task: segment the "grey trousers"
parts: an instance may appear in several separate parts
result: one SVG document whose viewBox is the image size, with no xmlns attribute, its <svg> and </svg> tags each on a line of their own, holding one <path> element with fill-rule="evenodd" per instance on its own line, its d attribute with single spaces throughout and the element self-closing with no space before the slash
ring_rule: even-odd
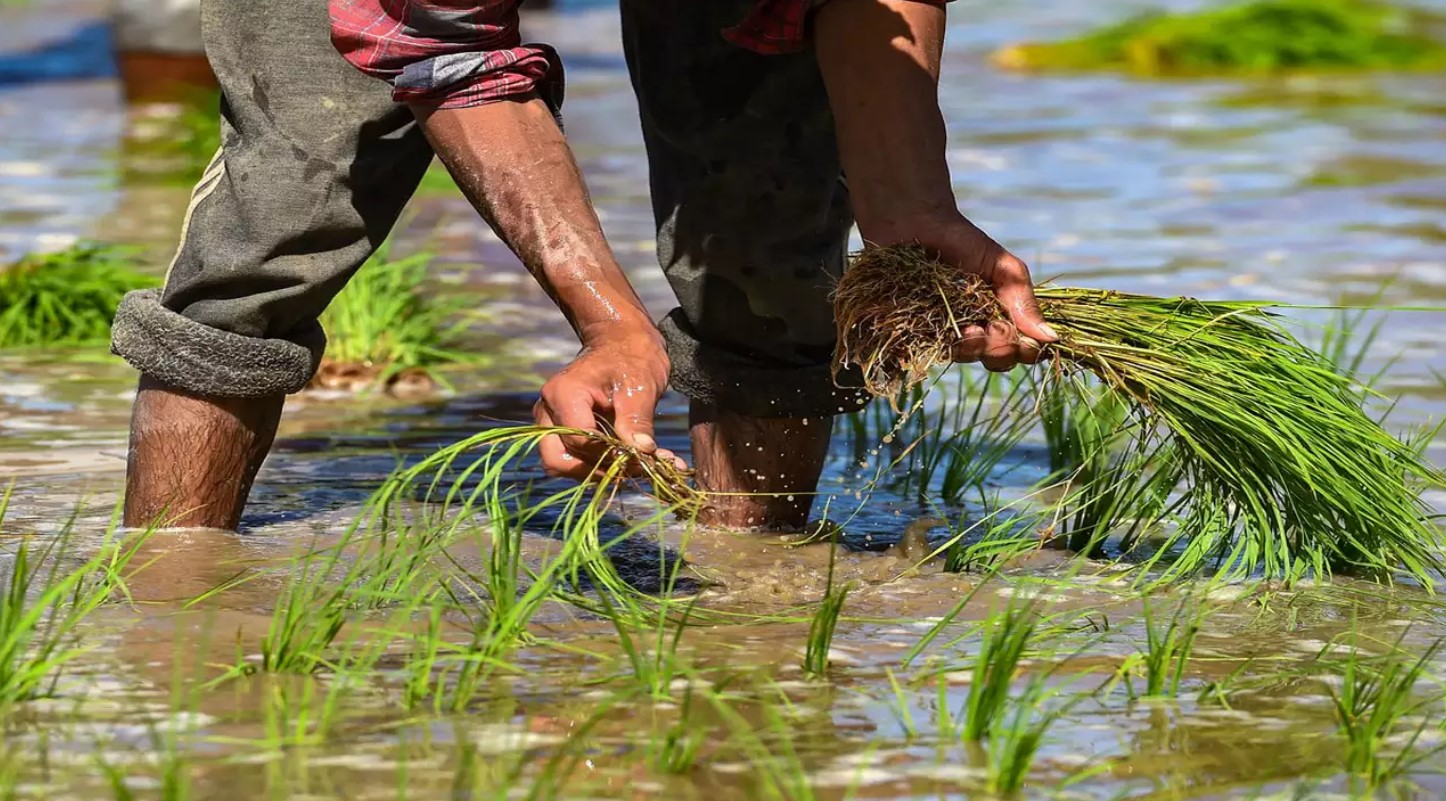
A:
<svg viewBox="0 0 1446 801">
<path fill-rule="evenodd" d="M 222 148 L 195 188 L 176 255 L 162 290 L 133 293 L 120 304 L 114 325 L 112 349 L 149 377 L 209 397 L 256 397 L 298 391 L 312 378 L 326 345 L 317 317 L 390 231 L 433 156 L 407 107 L 392 102 L 389 87 L 352 69 L 330 45 L 326 0 L 203 0 L 202 23 L 206 52 L 222 86 Z M 680 304 L 660 322 L 673 364 L 672 385 L 685 395 L 745 414 L 768 417 L 819 416 L 854 410 L 865 400 L 862 391 L 835 387 L 828 366 L 835 336 L 829 293 L 844 264 L 851 213 L 837 158 L 831 113 L 812 53 L 762 57 L 725 42 L 719 31 L 745 16 L 753 0 L 622 0 L 624 45 L 646 137 L 660 261 Z"/>
</svg>

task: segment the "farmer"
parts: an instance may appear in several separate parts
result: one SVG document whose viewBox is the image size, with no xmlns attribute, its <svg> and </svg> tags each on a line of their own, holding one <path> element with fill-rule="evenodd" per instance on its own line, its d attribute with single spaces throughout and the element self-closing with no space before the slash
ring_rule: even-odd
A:
<svg viewBox="0 0 1446 801">
<path fill-rule="evenodd" d="M 699 519 L 706 525 L 787 529 L 804 525 L 829 442 L 831 416 L 861 407 L 863 392 L 834 385 L 828 364 L 836 335 L 828 293 L 844 262 L 851 223 L 873 244 L 919 243 L 992 284 L 1013 321 L 963 330 L 955 356 L 997 370 L 1035 361 L 1053 335 L 1038 313 L 1027 267 L 957 211 L 946 162 L 946 132 L 936 96 L 946 10 L 924 0 L 621 0 L 623 38 L 648 152 L 660 261 L 680 304 L 656 326 L 629 285 L 606 241 L 557 118 L 563 95 L 563 67 L 552 48 L 519 41 L 517 0 L 331 0 L 329 12 L 322 0 L 204 0 L 205 48 L 224 92 L 223 146 L 196 187 L 164 290 L 133 293 L 118 308 L 112 347 L 142 373 L 133 413 L 125 505 L 126 524 L 234 528 L 275 433 L 285 397 L 309 383 L 326 345 L 317 317 L 389 231 L 436 153 L 476 208 L 554 299 L 582 344 L 577 357 L 541 387 L 536 422 L 596 430 L 602 420 L 643 451 L 653 451 L 654 406 L 669 383 L 689 398 L 692 451 L 700 487 L 712 491 L 774 494 L 721 496 Z M 601 456 L 585 439 L 551 438 L 540 449 L 551 473 L 582 480 Z"/>
</svg>

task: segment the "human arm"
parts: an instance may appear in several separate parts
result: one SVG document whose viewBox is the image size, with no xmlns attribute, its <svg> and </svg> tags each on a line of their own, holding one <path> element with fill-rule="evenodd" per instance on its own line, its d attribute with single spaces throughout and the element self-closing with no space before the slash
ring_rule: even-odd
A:
<svg viewBox="0 0 1446 801">
<path fill-rule="evenodd" d="M 936 252 L 942 259 L 983 277 L 995 289 L 1011 320 L 967 329 L 954 354 L 959 361 L 982 361 L 989 369 L 1004 370 L 1019 362 L 1032 363 L 1039 358 L 1039 345 L 1058 338 L 1041 317 L 1027 266 L 972 223 L 957 209 L 946 159 L 947 135 L 937 96 L 946 17 L 943 7 L 911 0 L 831 0 L 816 12 L 813 22 L 814 47 L 835 117 L 838 145 L 861 235 L 872 245 L 918 243 Z"/>
<path fill-rule="evenodd" d="M 391 83 L 394 99 L 409 105 L 432 145 L 469 199 L 560 307 L 583 345 L 578 357 L 544 385 L 535 412 L 538 423 L 595 431 L 600 419 L 611 424 L 621 439 L 653 453 L 652 416 L 667 380 L 668 362 L 659 334 L 620 269 L 606 241 L 575 162 L 552 112 L 561 100 L 561 67 L 550 47 L 522 43 L 517 30 L 517 0 L 330 0 L 332 39 L 339 52 L 364 73 Z M 585 479 L 604 451 L 587 437 L 551 438 L 540 445 L 544 465 L 553 473 Z"/>
<path fill-rule="evenodd" d="M 414 112 L 435 149 L 473 205 L 519 257 L 561 309 L 584 347 L 574 360 L 544 384 L 534 411 L 538 423 L 597 431 L 597 417 L 609 422 L 623 441 L 678 462 L 670 451 L 657 451 L 652 420 L 658 399 L 666 387 L 669 366 L 659 333 L 614 258 L 589 199 L 580 172 L 548 106 L 533 96 L 445 110 L 415 104 Z M 586 479 L 603 453 L 597 442 L 583 437 L 550 438 L 540 445 L 544 465 L 554 474 Z"/>
</svg>

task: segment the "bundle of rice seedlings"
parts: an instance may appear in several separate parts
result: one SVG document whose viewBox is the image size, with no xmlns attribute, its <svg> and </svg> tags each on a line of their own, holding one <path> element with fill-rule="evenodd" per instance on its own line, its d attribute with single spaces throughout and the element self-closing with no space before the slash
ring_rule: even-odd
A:
<svg viewBox="0 0 1446 801">
<path fill-rule="evenodd" d="M 1425 583 L 1442 572 L 1441 537 L 1417 492 L 1422 482 L 1440 484 L 1443 477 L 1414 450 L 1385 431 L 1364 409 L 1366 391 L 1323 357 L 1297 342 L 1260 303 L 1168 299 L 1099 290 L 1044 286 L 1035 290 L 1045 318 L 1060 335 L 1049 368 L 1061 377 L 1085 369 L 1130 405 L 1134 424 L 1167 442 L 1180 478 L 1179 537 L 1185 546 L 1168 570 L 1180 575 L 1213 564 L 1224 572 L 1260 571 L 1268 578 L 1290 579 L 1347 568 L 1386 574 L 1401 568 Z M 933 259 L 920 247 L 870 248 L 859 254 L 836 288 L 835 303 L 839 332 L 834 371 L 857 365 L 871 393 L 890 397 L 923 379 L 931 367 L 947 363 L 964 327 L 1007 318 L 1003 308 L 979 278 Z"/>
<path fill-rule="evenodd" d="M 134 249 L 93 243 L 83 243 L 59 252 L 28 256 L 8 266 L 0 267 L 0 348 L 105 343 L 109 338 L 112 319 L 120 299 L 129 291 L 156 286 L 158 279 L 135 270 L 137 259 Z"/>
</svg>

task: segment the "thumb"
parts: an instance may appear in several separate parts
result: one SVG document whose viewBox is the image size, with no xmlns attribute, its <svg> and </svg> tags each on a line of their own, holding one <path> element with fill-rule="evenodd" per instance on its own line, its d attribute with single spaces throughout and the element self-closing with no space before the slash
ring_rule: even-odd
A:
<svg viewBox="0 0 1446 801">
<path fill-rule="evenodd" d="M 657 396 L 651 392 L 632 392 L 615 395 L 613 405 L 615 432 L 622 442 L 648 454 L 654 453 L 658 448 L 654 435 L 654 417 L 657 401 Z"/>
<path fill-rule="evenodd" d="M 1042 344 L 1050 343 L 1060 339 L 1056 331 L 1045 321 L 1031 285 L 1026 281 L 1011 281 L 999 287 L 996 291 L 997 297 L 1020 335 L 1030 338 Z"/>
</svg>

